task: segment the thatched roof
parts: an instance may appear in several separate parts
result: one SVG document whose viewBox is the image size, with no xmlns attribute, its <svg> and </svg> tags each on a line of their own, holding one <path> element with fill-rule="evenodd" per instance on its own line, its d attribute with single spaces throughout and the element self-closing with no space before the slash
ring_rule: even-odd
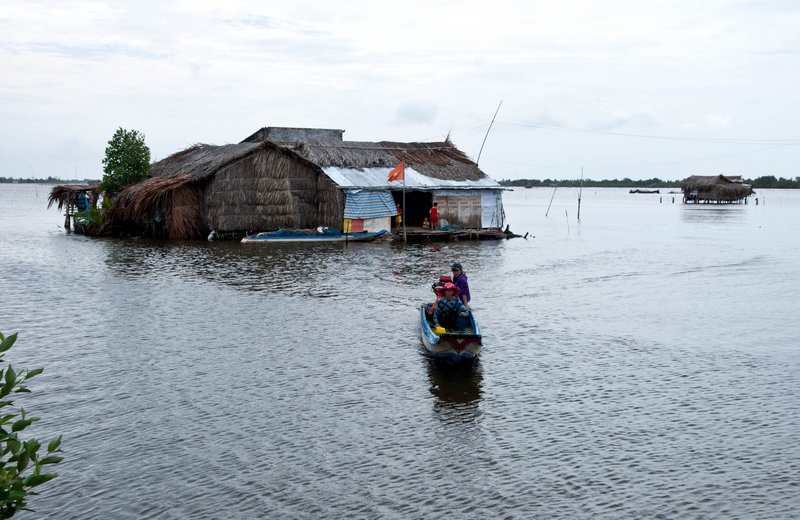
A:
<svg viewBox="0 0 800 520">
<path fill-rule="evenodd" d="M 244 158 L 261 149 L 268 148 L 290 156 L 312 166 L 308 161 L 286 148 L 280 147 L 270 142 L 245 142 L 237 144 L 217 145 L 198 144 L 176 153 L 151 165 L 151 178 L 181 175 L 189 175 L 191 181 L 205 180 L 223 168 Z"/>
<path fill-rule="evenodd" d="M 450 141 L 418 143 L 344 141 L 334 139 L 316 140 L 307 139 L 303 133 L 294 143 L 248 142 L 218 146 L 203 144 L 193 146 L 155 163 L 151 167 L 152 178 L 187 174 L 194 181 L 206 179 L 225 167 L 248 156 L 262 148 L 269 148 L 322 170 L 343 187 L 382 185 L 388 186 L 386 179 L 388 172 L 403 160 L 409 170 L 408 181 L 417 173 L 428 179 L 422 181 L 419 187 L 449 186 L 456 187 L 461 183 L 466 187 L 488 187 L 497 185 L 482 170 Z M 365 183 L 360 177 L 366 172 L 371 180 Z"/>
<path fill-rule="evenodd" d="M 689 177 L 682 181 L 681 188 L 687 196 L 693 192 L 697 192 L 697 198 L 712 200 L 721 200 L 725 201 L 741 199 L 753 194 L 752 186 L 743 183 L 741 176 L 726 176 L 722 175 L 710 176 L 699 176 L 695 175 Z"/>
<path fill-rule="evenodd" d="M 382 141 L 376 142 L 343 141 L 339 142 L 321 141 L 302 141 L 293 150 L 322 168 L 333 167 L 347 169 L 392 168 L 402 161 L 409 167 L 426 176 L 436 179 L 451 181 L 477 181 L 488 177 L 478 166 L 448 140 L 443 142 L 418 142 L 406 143 Z"/>
<path fill-rule="evenodd" d="M 72 202 L 75 194 L 83 192 L 88 193 L 92 193 L 96 199 L 101 191 L 98 184 L 74 184 L 70 185 L 59 185 L 52 188 L 48 201 L 48 209 L 56 203 L 58 210 L 62 210 Z"/>
<path fill-rule="evenodd" d="M 205 144 L 195 145 L 152 164 L 151 177 L 164 177 L 185 174 L 189 175 L 192 180 L 202 180 L 215 173 L 222 168 L 248 155 L 258 149 L 264 147 L 264 143 L 243 143 L 218 146 Z"/>
</svg>

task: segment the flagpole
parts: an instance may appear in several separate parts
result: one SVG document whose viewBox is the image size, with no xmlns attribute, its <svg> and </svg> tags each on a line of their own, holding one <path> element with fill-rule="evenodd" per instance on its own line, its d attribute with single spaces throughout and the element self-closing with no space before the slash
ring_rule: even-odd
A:
<svg viewBox="0 0 800 520">
<path fill-rule="evenodd" d="M 405 174 L 403 171 L 403 202 L 402 206 L 403 216 L 403 220 L 402 218 L 403 225 L 404 243 L 407 243 L 407 235 L 406 222 L 407 218 L 406 211 L 406 185 Z"/>
</svg>

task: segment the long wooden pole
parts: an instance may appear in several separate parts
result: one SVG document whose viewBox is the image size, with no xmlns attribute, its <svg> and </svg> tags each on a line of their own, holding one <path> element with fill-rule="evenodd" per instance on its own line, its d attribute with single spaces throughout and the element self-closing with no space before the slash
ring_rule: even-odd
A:
<svg viewBox="0 0 800 520">
<path fill-rule="evenodd" d="M 584 170 L 582 166 L 581 169 L 581 177 L 579 193 L 578 201 L 577 216 L 577 220 L 580 221 L 580 211 L 581 205 L 582 189 L 584 174 Z"/>
<path fill-rule="evenodd" d="M 403 225 L 404 243 L 407 243 L 407 229 L 406 224 L 407 219 L 406 208 L 406 188 L 405 171 L 403 171 L 403 189 L 402 220 Z"/>
<path fill-rule="evenodd" d="M 482 142 L 477 159 L 476 160 L 476 165 L 478 165 L 480 160 L 481 154 L 488 136 L 491 129 L 502 104 L 502 100 L 501 100 L 495 112 Z"/>
<path fill-rule="evenodd" d="M 546 217 L 548 216 L 554 197 L 555 194 L 558 187 L 558 185 L 557 183 L 551 196 L 551 197 L 546 213 Z"/>
</svg>

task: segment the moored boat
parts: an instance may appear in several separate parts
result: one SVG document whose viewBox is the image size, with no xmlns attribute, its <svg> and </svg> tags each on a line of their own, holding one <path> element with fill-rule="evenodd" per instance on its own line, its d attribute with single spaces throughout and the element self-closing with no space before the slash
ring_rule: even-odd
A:
<svg viewBox="0 0 800 520">
<path fill-rule="evenodd" d="M 367 242 L 376 240 L 386 234 L 386 230 L 374 232 L 345 233 L 337 232 L 307 232 L 300 230 L 280 230 L 273 232 L 265 232 L 244 237 L 241 241 L 242 243 L 271 242 L 276 243 L 299 242 Z"/>
<path fill-rule="evenodd" d="M 453 362 L 471 361 L 479 356 L 482 344 L 482 338 L 480 329 L 472 312 L 469 313 L 469 326 L 460 330 L 450 330 L 439 335 L 434 332 L 433 325 L 428 319 L 425 305 L 421 305 L 419 310 L 420 314 L 421 340 L 427 353 L 432 357 Z"/>
</svg>

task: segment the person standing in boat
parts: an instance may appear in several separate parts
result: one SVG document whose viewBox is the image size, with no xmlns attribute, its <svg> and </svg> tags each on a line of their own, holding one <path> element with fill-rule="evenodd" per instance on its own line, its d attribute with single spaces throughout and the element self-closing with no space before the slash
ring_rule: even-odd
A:
<svg viewBox="0 0 800 520">
<path fill-rule="evenodd" d="M 451 329 L 464 327 L 459 327 L 460 323 L 459 317 L 466 318 L 469 311 L 458 297 L 459 293 L 459 288 L 449 281 L 442 289 L 442 295 L 437 301 L 433 314 L 434 326 L 440 326 Z"/>
<path fill-rule="evenodd" d="M 460 299 L 465 307 L 469 310 L 469 303 L 471 299 L 467 275 L 464 273 L 462 265 L 458 262 L 452 263 L 451 269 L 453 273 L 453 283 L 459 290 Z"/>
</svg>

